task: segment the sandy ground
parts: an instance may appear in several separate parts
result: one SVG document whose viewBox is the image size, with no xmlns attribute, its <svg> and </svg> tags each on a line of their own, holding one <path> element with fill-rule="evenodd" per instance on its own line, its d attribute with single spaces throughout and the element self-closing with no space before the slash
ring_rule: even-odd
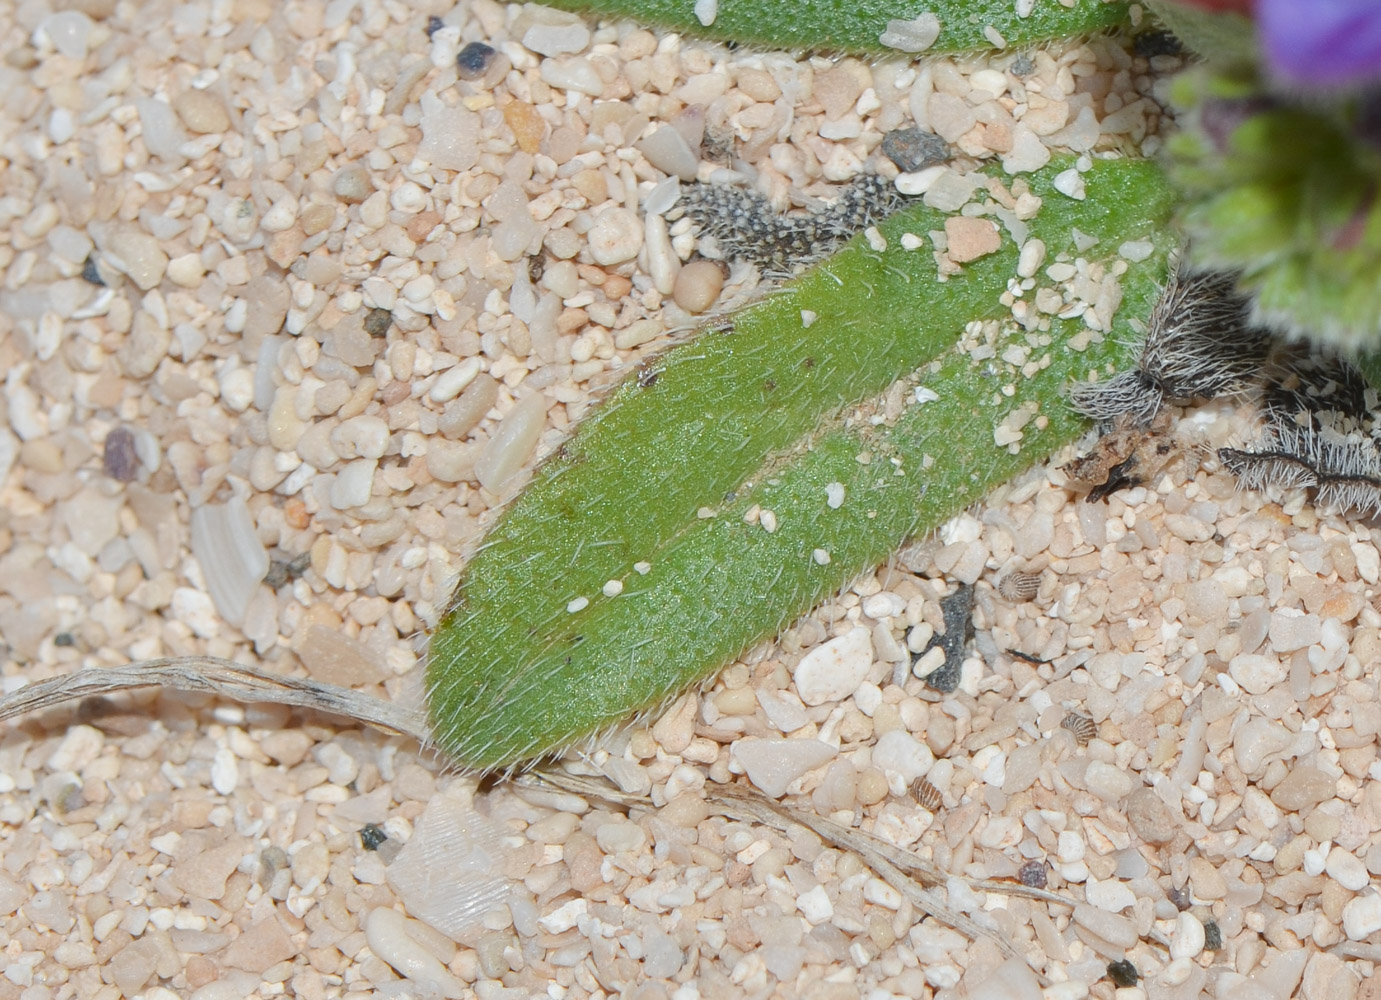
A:
<svg viewBox="0 0 1381 1000">
<path fill-rule="evenodd" d="M 1244 440 L 1247 416 L 1220 406 L 1196 412 L 1175 431 L 1178 457 L 1154 483 L 1081 505 L 1059 471 L 1038 471 L 866 577 L 645 728 L 619 734 L 572 770 L 610 778 L 609 799 L 450 775 L 418 746 L 309 713 L 147 692 L 35 717 L 0 732 L 0 1000 L 267 997 L 985 997 L 1112 998 L 1108 962 L 1127 960 L 1144 979 L 1116 997 L 1374 998 L 1381 817 L 1371 778 L 1381 721 L 1370 665 L 1380 642 L 1378 533 L 1305 503 L 1239 491 L 1203 446 Z M 205 652 L 414 704 L 422 637 L 491 511 L 569 431 L 598 392 L 692 323 L 716 277 L 674 285 L 697 245 L 689 224 L 661 220 L 670 170 L 727 180 L 726 148 L 779 206 L 830 196 L 859 171 L 897 172 L 877 151 L 884 133 L 919 124 L 949 140 L 957 170 L 991 159 L 1025 170 L 1052 149 L 1155 151 L 1160 116 L 1152 64 L 1106 39 L 1022 57 L 865 63 L 747 53 L 495 3 L 71 3 L 1 3 L 0 361 L 7 379 L 0 447 L 0 623 L 4 690 L 87 666 Z M 959 691 L 938 697 L 907 669 L 943 621 L 941 600 L 961 581 L 974 584 L 976 637 Z M 818 702 L 801 662 L 824 646 L 863 671 L 845 698 Z M 792 807 L 837 824 L 813 828 L 724 798 L 753 784 L 781 784 Z M 718 303 L 751 294 L 756 278 L 736 266 Z M 888 858 L 917 877 L 879 877 Z"/>
</svg>

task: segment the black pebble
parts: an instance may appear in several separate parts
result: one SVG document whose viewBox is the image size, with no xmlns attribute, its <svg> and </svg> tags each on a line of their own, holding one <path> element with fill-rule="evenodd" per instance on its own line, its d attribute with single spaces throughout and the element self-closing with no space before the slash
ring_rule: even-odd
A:
<svg viewBox="0 0 1381 1000">
<path fill-rule="evenodd" d="M 302 575 L 310 564 L 310 552 L 301 554 L 288 561 L 276 559 L 271 560 L 270 565 L 263 582 L 271 588 L 276 590 L 296 579 Z"/>
<path fill-rule="evenodd" d="M 374 851 L 389 838 L 382 829 L 374 824 L 366 824 L 360 831 L 359 835 L 364 850 Z"/>
<path fill-rule="evenodd" d="M 884 136 L 881 145 L 882 151 L 901 171 L 909 173 L 949 160 L 951 155 L 948 143 L 937 135 L 917 127 L 892 130 Z"/>
<path fill-rule="evenodd" d="M 84 263 L 81 276 L 86 281 L 94 285 L 104 287 L 106 284 L 100 274 L 94 255 L 89 254 Z"/>
<path fill-rule="evenodd" d="M 1171 887 L 1167 892 L 1167 898 L 1175 905 L 1178 910 L 1182 912 L 1188 909 L 1191 904 L 1190 894 L 1186 887 Z"/>
<path fill-rule="evenodd" d="M 75 638 L 71 632 L 62 632 L 55 635 L 53 640 L 55 646 L 62 647 L 71 647 L 75 645 Z"/>
<path fill-rule="evenodd" d="M 1205 938 L 1205 950 L 1210 951 L 1216 951 L 1221 950 L 1223 943 L 1221 930 L 1215 919 L 1204 920 Z"/>
<path fill-rule="evenodd" d="M 945 662 L 925 678 L 926 682 L 932 689 L 946 694 L 951 693 L 957 688 L 961 675 L 965 648 L 973 633 L 972 617 L 974 600 L 972 585 L 960 584 L 954 594 L 940 600 L 944 623 L 944 633 L 933 636 L 926 648 L 913 658 L 912 667 L 933 648 L 940 647 L 945 651 Z"/>
<path fill-rule="evenodd" d="M 370 309 L 363 322 L 363 329 L 373 337 L 383 337 L 387 335 L 392 323 L 391 311 L 381 308 Z"/>
<path fill-rule="evenodd" d="M 1117 987 L 1122 988 L 1135 987 L 1141 977 L 1134 965 L 1129 960 L 1123 959 L 1108 964 L 1107 969 L 1108 976 Z"/>
<path fill-rule="evenodd" d="M 480 79 L 487 72 L 495 55 L 495 49 L 481 42 L 471 42 L 461 49 L 457 56 L 458 75 L 463 79 L 470 80 Z"/>
<path fill-rule="evenodd" d="M 1179 39 L 1170 32 L 1163 30 L 1150 30 L 1137 35 L 1133 43 L 1134 54 L 1148 59 L 1160 55 L 1178 55 L 1183 53 L 1184 49 Z"/>
<path fill-rule="evenodd" d="M 116 427 L 106 437 L 103 454 L 103 469 L 108 476 L 120 482 L 130 482 L 138 478 L 139 462 L 133 433 L 125 427 Z"/>
<path fill-rule="evenodd" d="M 445 25 L 440 17 L 433 15 L 428 18 L 426 29 L 426 34 L 429 39 L 439 30 Z"/>
</svg>

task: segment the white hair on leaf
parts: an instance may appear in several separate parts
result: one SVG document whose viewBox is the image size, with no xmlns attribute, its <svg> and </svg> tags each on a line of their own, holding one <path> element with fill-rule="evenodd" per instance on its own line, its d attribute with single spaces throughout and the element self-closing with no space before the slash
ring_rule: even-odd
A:
<svg viewBox="0 0 1381 1000">
<path fill-rule="evenodd" d="M 1248 324 L 1249 302 L 1235 290 L 1235 275 L 1181 270 L 1174 272 L 1151 314 L 1136 367 L 1106 381 L 1080 384 L 1069 390 L 1070 402 L 1076 410 L 1106 425 L 1123 416 L 1142 427 L 1149 426 L 1166 401 L 1218 397 L 1243 393 L 1257 385 L 1274 345 L 1269 332 Z"/>
</svg>

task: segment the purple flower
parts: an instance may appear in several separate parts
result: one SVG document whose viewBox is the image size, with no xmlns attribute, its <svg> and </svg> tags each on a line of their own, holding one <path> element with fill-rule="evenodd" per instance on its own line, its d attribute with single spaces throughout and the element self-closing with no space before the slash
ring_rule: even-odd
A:
<svg viewBox="0 0 1381 1000">
<path fill-rule="evenodd" d="M 1255 0 L 1255 16 L 1269 63 L 1283 78 L 1301 84 L 1329 87 L 1363 83 L 1381 78 L 1381 0 Z"/>
</svg>

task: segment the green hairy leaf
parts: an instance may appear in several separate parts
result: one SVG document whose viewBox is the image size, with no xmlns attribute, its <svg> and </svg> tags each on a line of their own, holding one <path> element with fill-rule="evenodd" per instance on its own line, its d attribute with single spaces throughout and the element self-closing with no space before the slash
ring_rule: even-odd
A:
<svg viewBox="0 0 1381 1000">
<path fill-rule="evenodd" d="M 694 0 L 553 0 L 549 5 L 598 17 L 627 17 L 642 24 L 692 36 L 771 48 L 866 53 L 886 52 L 892 47 L 880 41 L 891 20 L 912 21 L 924 12 L 934 13 L 940 25 L 939 36 L 926 52 L 956 52 L 1006 46 L 1020 47 L 1051 39 L 1092 33 L 1127 23 L 1130 9 L 1120 0 L 1078 0 L 1068 7 L 1057 0 L 1035 0 L 1027 17 L 1019 16 L 1015 0 L 934 0 L 920 5 L 910 0 L 718 0 L 711 23 L 701 23 Z"/>
<path fill-rule="evenodd" d="M 462 765 L 495 770 L 552 752 L 663 704 L 882 560 L 912 534 L 932 530 L 1020 470 L 1073 439 L 1084 425 L 1059 398 L 1064 384 L 1125 363 L 1136 337 L 1130 318 L 1146 316 L 1165 275 L 1170 199 L 1161 173 L 1145 161 L 1106 161 L 1084 174 L 1087 198 L 1076 202 L 1051 187 L 1062 162 L 1029 179 L 1044 205 L 1028 225 L 1049 253 L 1111 262 L 1123 240 L 1150 240 L 1155 251 L 1122 276 L 1123 300 L 1110 333 L 1076 351 L 1068 341 L 1085 328 L 1079 320 L 1051 318 L 1048 332 L 1027 334 L 999 300 L 1015 275 L 1019 249 L 1005 231 L 1000 249 L 940 281 L 928 233 L 943 229 L 947 216 L 924 206 L 906 210 L 879 227 L 887 247 L 879 252 L 864 236 L 784 290 L 646 364 L 602 403 L 506 511 L 464 572 L 452 606 L 433 636 L 428 681 L 432 727 L 439 746 Z M 998 445 L 993 438 L 998 425 L 1021 429 L 1019 443 Z M 1032 365 L 1004 359 L 1010 345 L 1022 346 Z M 891 415 L 877 398 L 890 388 L 894 403 Z M 923 238 L 918 250 L 902 246 L 906 233 Z"/>
</svg>

